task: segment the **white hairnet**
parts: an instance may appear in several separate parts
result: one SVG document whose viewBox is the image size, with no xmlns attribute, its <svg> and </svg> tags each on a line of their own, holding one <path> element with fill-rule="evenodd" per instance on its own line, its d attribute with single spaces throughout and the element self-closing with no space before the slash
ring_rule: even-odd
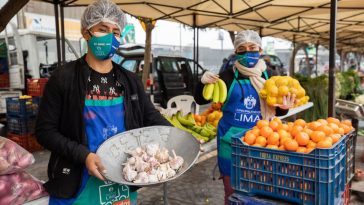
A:
<svg viewBox="0 0 364 205">
<path fill-rule="evenodd" d="M 85 29 L 89 29 L 94 26 L 101 22 L 105 22 L 114 24 L 118 26 L 121 32 L 124 27 L 125 23 L 125 16 L 124 14 L 118 6 L 110 0 L 98 0 L 88 6 L 84 12 L 84 13 L 81 19 L 81 25 L 82 29 L 87 28 Z"/>
<path fill-rule="evenodd" d="M 262 43 L 261 38 L 258 33 L 252 30 L 246 30 L 238 32 L 235 38 L 234 45 L 235 50 L 241 45 L 245 43 L 253 43 L 257 45 L 261 48 L 262 47 Z"/>
</svg>

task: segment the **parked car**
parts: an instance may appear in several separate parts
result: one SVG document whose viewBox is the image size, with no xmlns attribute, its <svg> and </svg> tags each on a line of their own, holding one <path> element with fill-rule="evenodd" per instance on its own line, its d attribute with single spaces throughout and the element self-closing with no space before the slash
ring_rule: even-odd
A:
<svg viewBox="0 0 364 205">
<path fill-rule="evenodd" d="M 200 79 L 204 71 L 204 70 L 199 64 L 188 58 L 172 56 L 153 56 L 151 66 L 149 79 L 147 81 L 147 94 L 153 95 L 154 103 L 158 103 L 165 108 L 168 100 L 174 96 L 183 95 L 193 95 L 194 86 L 196 81 L 193 74 L 194 65 L 197 66 L 197 78 Z M 135 73 L 141 78 L 142 76 L 144 64 L 144 47 L 136 45 L 123 45 L 118 49 L 117 54 L 121 57 L 120 64 L 123 68 Z"/>
<path fill-rule="evenodd" d="M 278 56 L 272 55 L 268 55 L 264 54 L 260 56 L 260 58 L 265 60 L 266 62 L 269 61 L 269 67 L 272 69 L 267 71 L 273 75 L 287 75 L 287 71 L 284 67 L 283 63 L 281 61 Z M 236 59 L 235 54 L 232 54 L 228 57 L 227 62 L 226 62 L 222 65 L 220 70 L 219 73 L 220 73 L 227 69 L 232 69 L 234 65 L 234 63 Z"/>
</svg>

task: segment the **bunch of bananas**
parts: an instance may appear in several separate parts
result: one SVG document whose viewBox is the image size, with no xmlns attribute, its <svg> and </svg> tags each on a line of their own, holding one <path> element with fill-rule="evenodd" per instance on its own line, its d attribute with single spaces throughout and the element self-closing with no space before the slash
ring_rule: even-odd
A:
<svg viewBox="0 0 364 205">
<path fill-rule="evenodd" d="M 197 126 L 192 113 L 188 113 L 187 115 L 183 116 L 181 111 L 176 112 L 178 113 L 172 115 L 171 117 L 165 116 L 164 117 L 174 126 L 190 133 L 197 139 L 203 142 L 207 142 L 216 137 L 216 128 L 212 125 L 208 123 L 206 123 L 202 126 Z"/>
<path fill-rule="evenodd" d="M 215 103 L 219 102 L 224 103 L 227 97 L 227 88 L 225 82 L 220 79 L 215 83 L 213 84 L 206 84 L 203 89 L 203 95 L 204 99 L 209 100 L 213 99 L 211 100 Z"/>
</svg>

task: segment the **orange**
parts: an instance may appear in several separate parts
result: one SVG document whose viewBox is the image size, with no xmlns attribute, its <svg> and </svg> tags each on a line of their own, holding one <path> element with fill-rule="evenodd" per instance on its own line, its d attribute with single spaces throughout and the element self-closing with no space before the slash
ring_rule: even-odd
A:
<svg viewBox="0 0 364 205">
<path fill-rule="evenodd" d="M 351 120 L 350 120 L 346 119 L 348 120 L 344 120 L 340 123 L 350 126 L 352 126 L 352 124 Z"/>
<path fill-rule="evenodd" d="M 317 143 L 317 148 L 329 148 L 333 145 L 332 144 L 329 140 L 323 140 Z"/>
<path fill-rule="evenodd" d="M 217 127 L 219 122 L 219 119 L 217 119 L 213 121 L 212 125 L 215 127 Z"/>
<path fill-rule="evenodd" d="M 315 149 L 314 147 L 310 147 L 306 149 L 306 153 L 309 153 Z"/>
<path fill-rule="evenodd" d="M 278 149 L 281 150 L 285 150 L 285 149 L 284 145 L 280 145 Z"/>
<path fill-rule="evenodd" d="M 314 131 L 316 131 L 319 126 L 321 126 L 321 123 L 320 123 L 316 121 L 315 121 L 313 122 L 312 122 L 308 124 L 308 128 Z"/>
<path fill-rule="evenodd" d="M 294 138 L 299 132 L 303 131 L 303 127 L 298 125 L 294 125 L 291 131 L 291 134 Z"/>
<path fill-rule="evenodd" d="M 333 139 L 330 137 L 325 137 L 324 141 L 329 141 L 332 145 L 333 143 Z"/>
<path fill-rule="evenodd" d="M 308 148 L 315 148 L 316 147 L 316 143 L 311 140 L 310 140 L 306 146 Z"/>
<path fill-rule="evenodd" d="M 296 151 L 298 148 L 299 147 L 297 142 L 294 140 L 289 139 L 291 140 L 286 140 L 284 144 L 285 150 L 292 151 Z"/>
<path fill-rule="evenodd" d="M 277 134 L 278 133 L 280 138 L 286 137 L 290 137 L 290 134 L 285 130 L 282 129 L 278 130 Z"/>
<path fill-rule="evenodd" d="M 335 144 L 338 140 L 339 142 L 339 140 L 341 137 L 341 135 L 340 134 L 333 134 L 330 136 L 333 142 L 331 143 Z"/>
<path fill-rule="evenodd" d="M 254 144 L 256 140 L 256 135 L 255 135 L 252 133 L 247 133 L 244 137 L 244 142 L 245 142 L 250 145 Z"/>
<path fill-rule="evenodd" d="M 280 145 L 284 145 L 285 141 L 288 140 L 293 140 L 289 137 L 281 137 L 280 140 Z"/>
<path fill-rule="evenodd" d="M 345 132 L 344 128 L 340 127 L 339 126 L 338 133 L 338 134 L 343 135 L 345 134 Z"/>
<path fill-rule="evenodd" d="M 256 125 L 254 128 L 253 126 L 252 132 L 257 136 L 261 135 L 260 134 L 260 130 Z"/>
<path fill-rule="evenodd" d="M 266 120 L 259 120 L 257 123 L 257 127 L 260 129 L 264 127 L 269 126 L 269 122 Z"/>
<path fill-rule="evenodd" d="M 258 136 L 256 139 L 255 144 L 258 144 L 262 146 L 263 147 L 265 147 L 267 143 L 267 142 L 266 138 L 262 136 Z"/>
<path fill-rule="evenodd" d="M 344 129 L 344 134 L 346 134 L 350 132 L 353 128 L 352 127 L 342 123 L 339 125 L 339 127 Z"/>
<path fill-rule="evenodd" d="M 295 151 L 301 153 L 306 153 L 306 149 L 307 151 L 306 147 L 297 147 L 299 148 Z"/>
<path fill-rule="evenodd" d="M 273 132 L 273 130 L 269 127 L 262 127 L 260 130 L 260 132 L 261 136 L 262 136 L 266 138 L 270 136 Z"/>
<path fill-rule="evenodd" d="M 303 132 L 299 132 L 295 137 L 295 139 L 298 143 L 300 146 L 304 146 L 307 145 L 310 139 L 309 135 L 307 133 Z"/>
<path fill-rule="evenodd" d="M 287 123 L 288 127 L 288 130 L 287 131 L 291 132 L 292 128 L 293 128 L 294 124 L 293 122 L 289 122 Z"/>
<path fill-rule="evenodd" d="M 279 123 L 279 122 L 273 120 L 269 122 L 269 127 L 272 128 L 273 131 L 277 131 L 280 124 Z"/>
<path fill-rule="evenodd" d="M 317 122 L 321 123 L 322 125 L 326 125 L 329 123 L 324 119 L 318 119 Z"/>
<path fill-rule="evenodd" d="M 304 128 L 303 132 L 307 133 L 310 137 L 313 131 L 312 130 L 308 128 Z"/>
<path fill-rule="evenodd" d="M 266 146 L 267 148 L 274 149 L 278 149 L 278 146 L 276 145 L 272 145 L 270 144 Z"/>
<path fill-rule="evenodd" d="M 288 131 L 289 127 L 287 124 L 280 124 L 277 129 L 278 130 L 284 130 Z"/>
<path fill-rule="evenodd" d="M 275 117 L 271 120 L 278 122 L 280 124 L 282 124 L 282 122 L 280 118 Z"/>
<path fill-rule="evenodd" d="M 305 127 L 306 126 L 306 122 L 302 119 L 297 119 L 294 123 L 294 125 L 299 125 L 297 126 Z"/>
<path fill-rule="evenodd" d="M 334 133 L 339 133 L 339 128 L 338 124 L 334 123 L 329 123 L 328 126 L 332 129 Z"/>
<path fill-rule="evenodd" d="M 267 138 L 267 141 L 268 145 L 274 145 L 278 146 L 279 145 L 280 135 L 278 133 L 274 132 Z"/>
<path fill-rule="evenodd" d="M 320 131 L 324 132 L 326 136 L 331 136 L 329 135 L 333 134 L 334 131 L 329 126 L 325 125 L 322 125 L 316 129 L 319 131 Z"/>
<path fill-rule="evenodd" d="M 264 146 L 261 145 L 256 143 L 251 146 L 262 147 Z"/>
<path fill-rule="evenodd" d="M 316 143 L 318 143 L 318 142 L 323 140 L 325 137 L 325 133 L 321 131 L 313 131 L 311 135 L 311 140 Z"/>
<path fill-rule="evenodd" d="M 329 123 L 333 123 L 339 125 L 340 124 L 340 120 L 336 118 L 332 117 L 328 117 L 330 118 L 327 118 L 327 122 Z"/>
</svg>

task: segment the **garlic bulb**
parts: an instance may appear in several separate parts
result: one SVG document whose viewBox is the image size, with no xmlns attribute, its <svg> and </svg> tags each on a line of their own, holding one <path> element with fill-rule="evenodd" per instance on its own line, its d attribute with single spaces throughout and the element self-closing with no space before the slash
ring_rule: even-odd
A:
<svg viewBox="0 0 364 205">
<path fill-rule="evenodd" d="M 149 176 L 148 174 L 148 179 L 150 183 L 155 183 L 159 181 L 157 175 L 155 174 L 150 174 Z"/>
<path fill-rule="evenodd" d="M 136 177 L 134 182 L 137 183 L 147 183 L 149 182 L 149 178 L 147 173 L 145 172 L 140 172 Z"/>
<path fill-rule="evenodd" d="M 157 153 L 157 152 L 159 149 L 159 145 L 155 144 L 149 144 L 151 145 L 147 145 L 145 146 L 146 152 L 149 156 L 154 157 Z"/>
<path fill-rule="evenodd" d="M 171 178 L 175 176 L 176 174 L 175 170 L 173 170 L 170 166 L 168 162 L 167 167 L 168 168 L 166 174 L 167 172 L 167 178 Z"/>
<path fill-rule="evenodd" d="M 163 149 L 158 150 L 155 156 L 155 157 L 160 163 L 164 163 L 168 162 L 169 158 L 168 150 L 165 148 L 161 148 Z"/>
<path fill-rule="evenodd" d="M 145 171 L 149 168 L 149 164 L 143 161 L 141 157 L 138 157 L 137 156 L 135 165 L 136 171 L 140 172 L 144 172 Z"/>
<path fill-rule="evenodd" d="M 169 163 L 170 163 L 170 167 L 175 170 L 178 170 L 181 166 L 182 168 L 182 166 L 184 162 L 183 158 L 179 156 L 178 157 L 173 149 L 172 152 L 174 156 L 175 157 L 171 159 Z"/>
<path fill-rule="evenodd" d="M 123 167 L 123 171 L 125 179 L 125 180 L 129 181 L 133 181 L 136 177 L 137 176 L 137 172 L 132 169 L 129 164 L 126 164 L 124 168 Z"/>
</svg>

